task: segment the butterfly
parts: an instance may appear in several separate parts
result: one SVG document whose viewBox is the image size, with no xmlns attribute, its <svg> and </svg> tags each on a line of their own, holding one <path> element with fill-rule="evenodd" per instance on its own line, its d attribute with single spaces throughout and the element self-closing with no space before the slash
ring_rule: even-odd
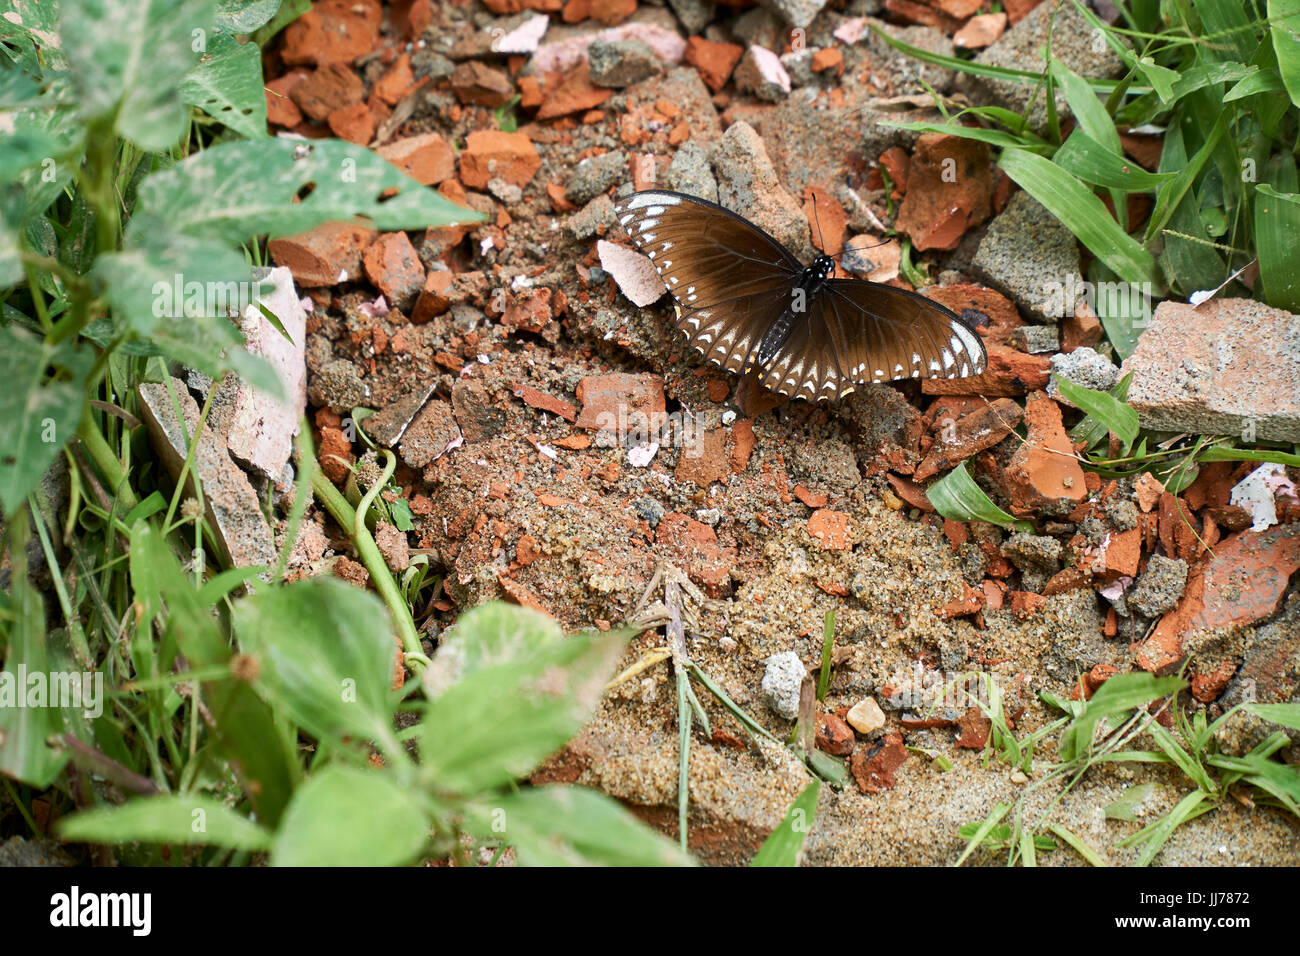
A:
<svg viewBox="0 0 1300 956">
<path fill-rule="evenodd" d="M 678 192 L 645 189 L 616 203 L 616 217 L 639 250 L 650 258 L 674 300 L 676 325 L 694 349 L 727 371 L 757 375 L 762 385 L 774 392 L 815 402 L 842 398 L 863 384 L 910 378 L 957 378 L 981 374 L 987 366 L 987 353 L 973 325 L 944 306 L 911 291 L 864 280 L 834 278 L 835 262 L 821 253 L 806 267 L 781 243 L 748 220 L 716 204 Z"/>
</svg>

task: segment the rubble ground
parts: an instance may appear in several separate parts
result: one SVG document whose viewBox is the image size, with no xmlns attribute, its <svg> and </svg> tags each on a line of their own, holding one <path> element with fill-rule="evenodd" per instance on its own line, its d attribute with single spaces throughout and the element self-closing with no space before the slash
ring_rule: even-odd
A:
<svg viewBox="0 0 1300 956">
<path fill-rule="evenodd" d="M 1295 701 L 1300 685 L 1299 591 L 1300 509 L 1286 475 L 1275 483 L 1277 524 L 1258 532 L 1232 492 L 1254 463 L 1206 464 L 1192 483 L 1169 490 L 1153 473 L 1104 479 L 1083 467 L 1068 428 L 1081 417 L 1048 381 L 1081 368 L 1113 385 L 1114 357 L 1094 314 L 1054 315 L 1043 287 L 1077 281 L 1082 269 L 1075 237 L 992 165 L 985 144 L 886 124 L 940 118 L 927 91 L 1011 107 L 1008 90 L 904 58 L 868 27 L 942 53 L 980 45 L 984 62 L 1033 67 L 1049 10 L 1060 16 L 1054 37 L 1090 35 L 1070 4 L 1005 3 L 1012 15 L 952 16 L 925 5 L 855 0 L 842 10 L 791 0 L 746 9 L 614 0 L 473 0 L 457 3 L 320 0 L 267 53 L 270 122 L 282 134 L 355 138 L 486 220 L 399 234 L 333 226 L 270 244 L 308 299 L 307 390 L 321 467 L 334 482 L 374 473 L 374 453 L 348 430 L 357 407 L 377 412 L 360 427 L 401 459 L 388 498 L 408 502 L 412 530 L 382 529 L 390 565 L 422 553 L 442 582 L 419 610 L 428 652 L 462 609 L 497 598 L 547 610 L 569 630 L 623 625 L 661 564 L 678 566 L 710 599 L 688 637 L 691 657 L 778 739 L 792 730 L 761 690 L 768 658 L 792 650 L 812 672 L 820 666 L 823 617 L 835 612 L 835 666 L 823 712 L 842 718 L 868 697 L 884 708 L 885 724 L 853 739 L 848 785 L 824 788 L 804 856 L 810 864 L 952 864 L 966 845 L 958 831 L 1032 782 L 984 753 L 988 722 L 968 704 L 921 714 L 890 703 L 903 684 L 987 673 L 1003 691 L 1019 737 L 1057 717 L 1038 696 L 1087 697 L 1114 672 L 1184 672 L 1193 685 L 1189 706 L 1216 717 L 1252 684 L 1263 701 Z M 653 184 L 711 198 L 743 213 L 808 259 L 817 245 L 862 276 L 912 288 L 899 273 L 900 237 L 935 281 L 920 291 L 981 324 L 990 369 L 977 378 L 868 386 L 835 405 L 777 404 L 753 385 L 688 356 L 665 301 L 638 308 L 625 296 L 628 241 L 614 220 L 613 199 Z M 594 722 L 534 778 L 598 786 L 670 833 L 677 827 L 677 713 L 668 661 L 610 690 Z M 709 863 L 747 862 L 809 780 L 803 763 L 781 745 L 752 741 L 711 696 L 700 695 L 715 733 L 691 744 L 691 849 Z M 1230 802 L 1175 829 L 1158 863 L 1292 865 L 1300 858 L 1300 823 L 1277 810 Z M 1137 855 L 1115 845 L 1142 825 L 1105 819 L 1103 809 L 1136 784 L 1156 784 L 1141 811 L 1154 820 L 1193 786 L 1174 771 L 1145 764 L 1094 767 L 1052 817 L 1117 865 Z M 1160 395 L 1160 380 L 1203 373 L 1169 366 L 1159 333 L 1188 334 L 1172 304 L 1124 368 L 1139 372 L 1144 425 L 1178 431 L 1184 418 Z M 925 485 L 963 461 L 980 487 L 1033 534 L 942 518 L 926 497 Z M 293 566 L 365 579 L 341 532 L 317 513 Z M 1115 76 L 1119 57 L 1073 40 L 1056 52 L 1083 76 Z M 1193 420 L 1239 427 L 1245 396 L 1216 386 Z M 1285 401 L 1258 418 L 1269 437 L 1298 435 L 1294 410 Z M 1263 305 L 1215 305 L 1216 328 L 1258 321 Z M 650 630 L 634 640 L 622 667 L 664 641 Z M 1064 846 L 1038 862 L 1073 866 L 1083 860 Z M 1035 775 L 1055 757 L 1051 740 L 1034 757 Z M 1044 807 L 1056 794 L 1045 786 L 1026 805 Z M 1262 728 L 1227 746 L 1249 747 Z"/>
</svg>

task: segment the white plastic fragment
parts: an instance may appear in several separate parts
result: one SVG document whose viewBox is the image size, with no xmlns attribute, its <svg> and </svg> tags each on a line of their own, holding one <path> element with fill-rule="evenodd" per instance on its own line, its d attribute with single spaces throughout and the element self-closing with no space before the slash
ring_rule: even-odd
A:
<svg viewBox="0 0 1300 956">
<path fill-rule="evenodd" d="M 659 450 L 659 443 L 650 443 L 636 446 L 627 452 L 627 457 L 629 464 L 636 468 L 646 468 Z"/>
<path fill-rule="evenodd" d="M 1275 463 L 1266 463 L 1253 471 L 1238 483 L 1231 491 L 1229 504 L 1244 508 L 1252 517 L 1251 531 L 1260 532 L 1278 523 L 1276 509 L 1275 494 L 1279 492 L 1291 497 L 1295 496 L 1296 489 L 1294 483 L 1287 477 L 1283 466 Z"/>
<path fill-rule="evenodd" d="M 622 293 L 637 306 L 643 307 L 654 303 L 664 294 L 665 286 L 652 261 L 638 252 L 605 240 L 600 240 L 596 245 L 602 268 L 611 275 Z"/>
<path fill-rule="evenodd" d="M 536 51 L 543 36 L 546 32 L 550 21 L 545 14 L 537 14 L 524 21 L 521 25 L 507 33 L 494 37 L 492 48 L 495 53 L 532 53 Z"/>
</svg>

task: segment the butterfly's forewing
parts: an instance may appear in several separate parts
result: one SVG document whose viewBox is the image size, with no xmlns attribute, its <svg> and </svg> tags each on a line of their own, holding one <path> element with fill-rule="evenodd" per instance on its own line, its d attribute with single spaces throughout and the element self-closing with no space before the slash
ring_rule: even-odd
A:
<svg viewBox="0 0 1300 956">
<path fill-rule="evenodd" d="M 640 252 L 650 257 L 675 302 L 675 324 L 705 357 L 731 371 L 739 371 L 756 351 L 759 340 L 790 303 L 792 289 L 802 268 L 798 260 L 774 239 L 748 221 L 715 204 L 674 192 L 650 190 L 633 194 L 616 205 L 617 218 Z"/>
</svg>

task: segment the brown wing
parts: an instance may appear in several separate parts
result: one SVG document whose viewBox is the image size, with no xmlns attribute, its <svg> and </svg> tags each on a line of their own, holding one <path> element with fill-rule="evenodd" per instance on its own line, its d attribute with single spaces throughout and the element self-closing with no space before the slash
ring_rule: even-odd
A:
<svg viewBox="0 0 1300 956">
<path fill-rule="evenodd" d="M 814 401 L 839 398 L 852 392 L 860 384 L 885 382 L 905 378 L 955 378 L 981 374 L 987 366 L 987 354 L 978 333 L 956 314 L 941 305 L 907 290 L 867 281 L 831 279 L 811 298 L 807 322 L 799 323 L 769 364 L 762 380 L 764 387 L 785 395 Z"/>
<path fill-rule="evenodd" d="M 652 260 L 675 302 L 675 326 L 685 334 L 689 345 L 713 362 L 731 371 L 739 371 L 753 355 L 764 333 L 785 309 L 803 266 L 784 246 L 753 224 L 718 205 L 680 193 L 648 189 L 621 200 L 615 207 L 618 220 L 640 251 Z"/>
</svg>

